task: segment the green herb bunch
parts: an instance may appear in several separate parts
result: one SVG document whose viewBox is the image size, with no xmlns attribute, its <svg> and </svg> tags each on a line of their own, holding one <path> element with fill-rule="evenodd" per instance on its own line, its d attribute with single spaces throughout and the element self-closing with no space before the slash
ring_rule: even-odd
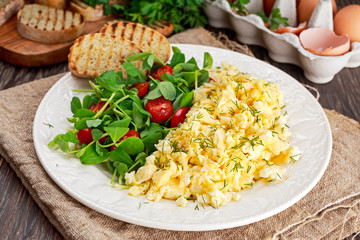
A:
<svg viewBox="0 0 360 240">
<path fill-rule="evenodd" d="M 185 56 L 177 47 L 173 47 L 174 54 L 169 64 L 173 69 L 173 74 L 164 73 L 161 77 L 161 81 L 147 76 L 131 62 L 142 60 L 142 69 L 153 71 L 165 64 L 153 54 L 145 52 L 129 56 L 122 65 L 128 75 L 125 80 L 122 72 L 106 71 L 96 78 L 95 82 L 90 81 L 91 90 L 74 90 L 74 92 L 90 92 L 81 100 L 78 96 L 73 97 L 70 105 L 73 116 L 67 120 L 74 125 L 74 129 L 69 129 L 66 133 L 57 135 L 47 146 L 51 147 L 60 148 L 63 152 L 75 154 L 80 160 L 82 164 L 88 165 L 104 163 L 113 174 L 111 184 L 117 177 L 120 184 L 124 183 L 125 173 L 135 170 L 144 165 L 146 157 L 155 150 L 154 146 L 170 132 L 169 124 L 171 117 L 165 122 L 159 123 L 150 121 L 152 116 L 144 107 L 148 101 L 162 97 L 172 102 L 174 112 L 183 107 L 191 107 L 194 89 L 209 81 L 209 75 L 207 69 L 212 67 L 213 59 L 209 53 L 204 54 L 203 70 L 199 70 L 198 64 L 193 57 L 185 62 Z M 133 84 L 140 83 L 149 81 L 149 88 L 147 94 L 140 98 L 136 88 L 132 88 Z M 91 129 L 91 141 L 87 144 L 80 144 L 78 132 L 85 129 Z M 123 140 L 122 139 L 131 129 L 139 132 L 139 137 L 129 137 Z M 102 108 L 97 111 L 92 111 L 90 107 L 103 102 Z"/>
<path fill-rule="evenodd" d="M 276 9 L 272 9 L 271 15 L 268 18 L 266 15 L 264 11 L 256 14 L 259 15 L 261 17 L 265 24 L 269 24 L 269 29 L 271 30 L 275 30 L 279 28 L 281 24 L 282 25 L 285 27 L 290 25 L 287 23 L 288 19 L 289 18 L 283 17 L 282 17 L 279 9 L 277 7 Z"/>
<path fill-rule="evenodd" d="M 249 0 L 230 0 L 232 1 L 228 1 L 230 5 L 231 8 L 237 13 L 242 16 L 247 15 L 250 13 L 248 9 L 246 8 L 246 4 L 247 4 L 251 1 Z"/>
<path fill-rule="evenodd" d="M 281 16 L 280 9 L 276 8 L 273 8 L 271 13 L 269 17 L 267 17 L 264 11 L 263 11 L 256 13 L 256 15 L 260 16 L 262 19 L 264 23 L 269 25 L 269 29 L 272 30 L 278 29 L 281 25 L 286 26 L 284 27 L 288 26 L 288 18 L 284 17 Z M 251 1 L 249 0 L 228 0 L 229 3 L 231 8 L 238 14 L 242 16 L 243 16 L 247 15 L 252 13 L 246 8 L 246 4 L 247 4 Z"/>
<path fill-rule="evenodd" d="M 150 24 L 157 21 L 165 20 L 173 24 L 174 28 L 174 32 L 180 32 L 188 28 L 199 26 L 205 26 L 207 23 L 207 19 L 203 11 L 203 4 L 204 0 L 156 0 L 136 0 L 131 2 L 129 6 L 119 5 L 116 4 L 112 5 L 112 11 L 117 14 L 120 14 L 124 19 L 145 24 Z"/>
<path fill-rule="evenodd" d="M 95 8 L 96 5 L 103 5 L 104 14 L 107 16 L 111 13 L 111 7 L 109 1 L 110 0 L 83 0 L 85 3 L 94 8 Z"/>
</svg>

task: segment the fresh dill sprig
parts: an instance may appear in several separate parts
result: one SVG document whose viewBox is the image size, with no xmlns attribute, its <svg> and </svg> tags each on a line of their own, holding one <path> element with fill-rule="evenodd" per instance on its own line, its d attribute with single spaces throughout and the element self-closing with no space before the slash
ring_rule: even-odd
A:
<svg viewBox="0 0 360 240">
<path fill-rule="evenodd" d="M 297 160 L 294 158 L 296 157 L 302 154 L 299 154 L 301 153 L 298 154 L 291 156 L 290 157 L 291 160 L 294 164 Z"/>
<path fill-rule="evenodd" d="M 247 173 L 249 173 L 252 167 L 250 164 L 247 169 Z"/>
</svg>

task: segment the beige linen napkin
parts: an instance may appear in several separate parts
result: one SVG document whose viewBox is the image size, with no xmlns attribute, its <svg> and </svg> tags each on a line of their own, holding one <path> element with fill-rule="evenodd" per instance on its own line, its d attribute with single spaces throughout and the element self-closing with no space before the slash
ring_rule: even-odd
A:
<svg viewBox="0 0 360 240">
<path fill-rule="evenodd" d="M 36 155 L 32 138 L 32 125 L 36 110 L 43 96 L 54 83 L 61 78 L 62 74 L 29 83 L 0 92 L 0 153 L 10 164 L 34 199 L 52 223 L 66 239 L 273 239 L 332 239 L 343 238 L 355 232 L 360 231 L 360 168 L 359 164 L 360 148 L 360 124 L 333 111 L 325 110 L 331 126 L 333 137 L 333 151 L 330 163 L 323 177 L 314 189 L 302 199 L 291 207 L 274 216 L 256 223 L 231 229 L 201 232 L 183 232 L 152 229 L 131 224 L 110 218 L 83 205 L 69 196 L 54 183 L 42 167 Z M 226 48 L 222 43 L 218 41 L 208 32 L 200 27 L 174 36 L 170 42 L 182 42 L 202 44 Z"/>
</svg>

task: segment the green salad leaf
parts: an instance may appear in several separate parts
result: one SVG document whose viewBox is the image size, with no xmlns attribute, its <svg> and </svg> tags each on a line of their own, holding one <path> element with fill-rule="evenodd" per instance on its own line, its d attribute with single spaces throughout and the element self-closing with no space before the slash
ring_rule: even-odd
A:
<svg viewBox="0 0 360 240">
<path fill-rule="evenodd" d="M 171 116 L 164 122 L 154 122 L 152 114 L 148 112 L 147 103 L 162 97 L 171 102 L 173 109 L 172 116 L 180 107 L 191 107 L 194 94 L 194 89 L 209 81 L 209 74 L 207 70 L 212 67 L 213 59 L 209 53 L 204 53 L 203 69 L 199 69 L 198 64 L 195 59 L 191 57 L 187 62 L 184 54 L 176 47 L 172 47 L 174 54 L 169 64 L 173 72 L 162 73 L 160 80 L 152 78 L 154 71 L 161 71 L 163 64 L 154 54 L 145 52 L 129 56 L 123 64 L 125 72 L 106 71 L 89 83 L 91 90 L 74 89 L 74 93 L 89 93 L 80 100 L 79 96 L 74 96 L 70 103 L 70 108 L 73 115 L 67 120 L 74 126 L 65 133 L 58 134 L 48 144 L 49 148 L 59 149 L 68 154 L 75 154 L 83 165 L 104 163 L 112 174 L 111 184 L 117 179 L 119 183 L 123 185 L 125 174 L 130 171 L 136 171 L 145 164 L 147 156 L 157 149 L 155 145 L 169 133 Z M 136 83 L 149 85 L 145 95 L 140 96 L 141 89 L 136 88 Z M 142 61 L 142 70 L 137 68 L 136 61 Z"/>
</svg>

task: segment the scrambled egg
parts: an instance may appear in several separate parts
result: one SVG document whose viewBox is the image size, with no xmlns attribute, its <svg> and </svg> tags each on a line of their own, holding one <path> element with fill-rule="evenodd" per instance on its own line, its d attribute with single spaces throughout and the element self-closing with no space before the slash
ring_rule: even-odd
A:
<svg viewBox="0 0 360 240">
<path fill-rule="evenodd" d="M 299 160 L 300 155 L 298 149 L 291 146 L 289 140 L 290 133 L 286 122 L 288 117 L 283 100 L 283 96 L 276 84 L 263 80 L 259 80 L 238 71 L 236 67 L 224 64 L 222 69 L 215 69 L 210 71 L 210 76 L 216 81 L 206 83 L 195 91 L 193 103 L 194 105 L 188 113 L 186 121 L 170 133 L 156 145 L 157 150 L 146 159 L 146 164 L 137 171 L 126 174 L 126 184 L 130 186 L 128 193 L 134 197 L 144 193 L 148 200 L 156 201 L 163 198 L 176 200 L 177 205 L 186 206 L 188 200 L 196 200 L 201 204 L 206 204 L 217 208 L 231 201 L 240 199 L 239 193 L 242 189 L 251 188 L 257 180 L 264 179 L 269 182 L 282 181 L 285 170 L 283 164 Z"/>
</svg>

